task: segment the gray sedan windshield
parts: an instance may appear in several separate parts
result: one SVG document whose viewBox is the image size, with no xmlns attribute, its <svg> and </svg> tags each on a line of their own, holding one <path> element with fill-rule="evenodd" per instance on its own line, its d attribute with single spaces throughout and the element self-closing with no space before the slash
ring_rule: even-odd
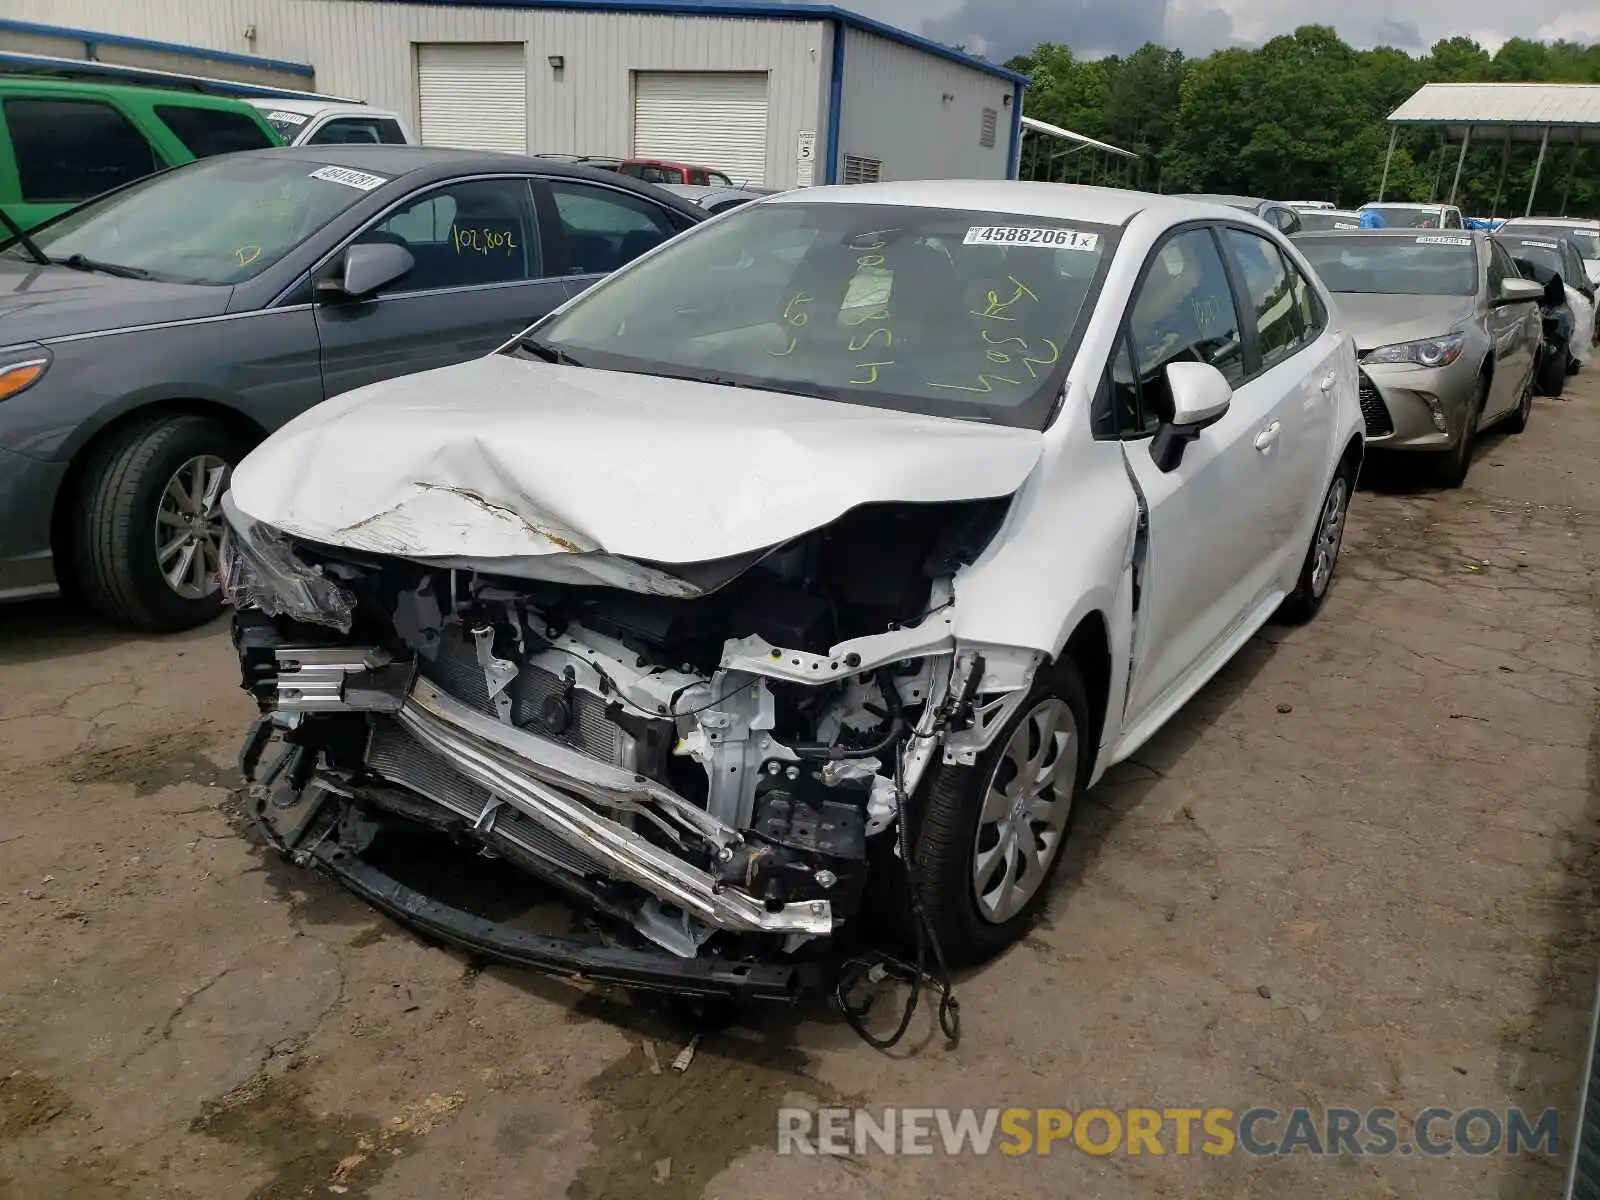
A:
<svg viewBox="0 0 1600 1200">
<path fill-rule="evenodd" d="M 1600 259 L 1600 232 L 1579 227 L 1555 226 L 1541 226 L 1518 223 L 1503 230 L 1505 238 L 1533 238 L 1548 241 L 1558 241 L 1563 239 L 1571 241 L 1581 256 L 1586 259 Z"/>
<path fill-rule="evenodd" d="M 1477 294 L 1480 274 L 1477 250 L 1471 238 L 1457 234 L 1421 235 L 1414 238 L 1341 234 L 1296 237 L 1295 243 L 1333 293 L 1453 296 L 1469 296 Z"/>
<path fill-rule="evenodd" d="M 1077 337 L 1113 251 L 1113 228 L 1056 218 L 895 206 L 796 202 L 752 204 L 681 238 L 600 286 L 530 335 L 529 349 L 589 366 L 806 394 L 846 402 L 1037 428 L 1049 423 Z"/>
<path fill-rule="evenodd" d="M 74 210 L 30 234 L 34 243 L 52 260 L 96 263 L 166 281 L 206 284 L 233 284 L 248 279 L 269 267 L 309 235 L 388 180 L 384 177 L 261 152 L 206 159 L 156 176 Z M 15 245 L 6 253 L 24 256 Z"/>
</svg>

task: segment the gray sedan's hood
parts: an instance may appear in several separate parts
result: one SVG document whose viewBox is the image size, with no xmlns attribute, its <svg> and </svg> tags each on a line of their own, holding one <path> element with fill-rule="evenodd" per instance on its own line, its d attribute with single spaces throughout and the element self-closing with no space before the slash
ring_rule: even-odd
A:
<svg viewBox="0 0 1600 1200">
<path fill-rule="evenodd" d="M 1337 293 L 1335 298 L 1339 311 L 1356 342 L 1357 349 L 1364 352 L 1382 346 L 1436 337 L 1451 331 L 1472 316 L 1476 307 L 1476 297 L 1395 295 L 1364 293 Z"/>
<path fill-rule="evenodd" d="M 225 286 L 204 286 L 128 279 L 58 266 L 41 266 L 17 260 L 9 255 L 0 258 L 0 345 L 27 342 L 48 342 L 55 338 L 139 325 L 217 315 L 225 312 L 232 290 Z"/>
</svg>

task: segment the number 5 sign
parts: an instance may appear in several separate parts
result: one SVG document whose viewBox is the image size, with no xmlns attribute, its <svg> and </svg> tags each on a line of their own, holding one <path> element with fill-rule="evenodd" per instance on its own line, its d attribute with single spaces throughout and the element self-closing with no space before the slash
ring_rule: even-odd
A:
<svg viewBox="0 0 1600 1200">
<path fill-rule="evenodd" d="M 798 134 L 797 149 L 797 161 L 804 163 L 813 161 L 815 157 L 816 143 L 816 132 L 811 130 L 803 130 Z"/>
</svg>

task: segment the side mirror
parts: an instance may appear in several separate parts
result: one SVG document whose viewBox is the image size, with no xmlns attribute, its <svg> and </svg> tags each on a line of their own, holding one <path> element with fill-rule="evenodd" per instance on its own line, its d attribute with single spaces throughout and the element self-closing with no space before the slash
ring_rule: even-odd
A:
<svg viewBox="0 0 1600 1200">
<path fill-rule="evenodd" d="M 1158 468 L 1164 472 L 1171 472 L 1181 463 L 1185 446 L 1199 437 L 1202 430 L 1224 416 L 1231 405 L 1232 387 L 1220 371 L 1210 364 L 1195 362 L 1173 362 L 1166 367 L 1166 377 L 1172 400 L 1172 418 L 1159 428 L 1151 444 L 1151 454 Z"/>
<path fill-rule="evenodd" d="M 316 290 L 320 296 L 355 299 L 368 297 L 381 288 L 401 278 L 415 266 L 415 259 L 407 248 L 391 243 L 357 244 L 349 246 L 345 251 L 340 274 L 319 279 Z"/>
<path fill-rule="evenodd" d="M 1503 303 L 1511 303 L 1532 301 L 1537 302 L 1545 296 L 1545 287 L 1534 280 L 1519 278 L 1506 278 L 1500 282 L 1498 300 Z"/>
</svg>

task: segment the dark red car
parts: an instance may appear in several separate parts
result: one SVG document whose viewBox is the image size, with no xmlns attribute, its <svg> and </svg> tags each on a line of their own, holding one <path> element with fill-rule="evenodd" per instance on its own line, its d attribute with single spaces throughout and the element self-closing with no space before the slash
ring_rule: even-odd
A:
<svg viewBox="0 0 1600 1200">
<path fill-rule="evenodd" d="M 620 173 L 651 183 L 661 184 L 733 186 L 733 182 L 725 173 L 705 167 L 676 162 L 652 159 L 631 159 L 623 161 L 618 169 Z"/>
</svg>

